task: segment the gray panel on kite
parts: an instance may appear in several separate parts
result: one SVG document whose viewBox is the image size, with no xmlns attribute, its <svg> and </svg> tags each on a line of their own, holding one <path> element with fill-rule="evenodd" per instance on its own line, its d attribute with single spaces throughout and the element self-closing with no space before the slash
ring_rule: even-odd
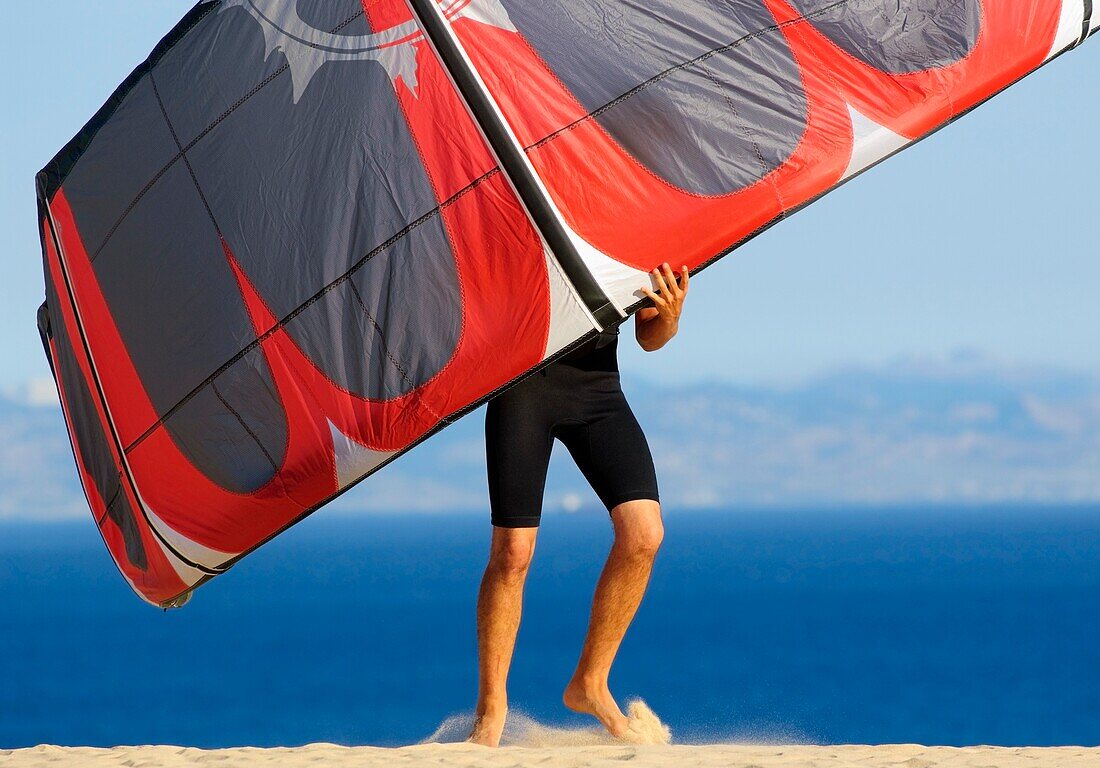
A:
<svg viewBox="0 0 1100 768">
<path fill-rule="evenodd" d="M 893 74 L 905 74 L 951 65 L 966 57 L 975 45 L 981 28 L 982 12 L 980 0 L 901 0 L 885 3 L 880 0 L 853 0 L 839 4 L 832 0 L 792 0 L 792 4 L 822 33 L 847 53 L 881 71 Z"/>
<path fill-rule="evenodd" d="M 614 139 L 653 172 L 676 186 L 697 194 L 716 195 L 731 193 L 755 183 L 784 162 L 798 144 L 806 125 L 806 102 L 799 71 L 782 34 L 753 34 L 775 26 L 774 18 L 761 3 L 685 0 L 638 3 L 606 0 L 550 0 L 538 3 L 503 0 L 510 17 L 551 69 Z"/>
</svg>

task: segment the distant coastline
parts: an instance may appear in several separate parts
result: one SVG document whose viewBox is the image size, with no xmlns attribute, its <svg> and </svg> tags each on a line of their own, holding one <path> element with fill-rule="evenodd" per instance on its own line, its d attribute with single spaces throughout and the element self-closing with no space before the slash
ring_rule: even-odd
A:
<svg viewBox="0 0 1100 768">
<path fill-rule="evenodd" d="M 939 360 L 912 360 L 877 369 L 848 368 L 788 385 L 745 385 L 719 382 L 655 385 L 639 375 L 624 372 L 623 385 L 652 445 L 666 509 L 839 508 L 866 507 L 1100 504 L 1100 376 L 1004 363 L 975 355 Z M 59 410 L 48 398 L 50 381 L 0 395 L 0 520 L 82 518 L 87 513 Z M 484 509 L 487 502 L 482 414 L 475 411 L 330 505 L 332 512 L 422 512 Z M 597 507 L 599 502 L 563 450 L 557 450 L 547 483 L 547 511 Z"/>
</svg>

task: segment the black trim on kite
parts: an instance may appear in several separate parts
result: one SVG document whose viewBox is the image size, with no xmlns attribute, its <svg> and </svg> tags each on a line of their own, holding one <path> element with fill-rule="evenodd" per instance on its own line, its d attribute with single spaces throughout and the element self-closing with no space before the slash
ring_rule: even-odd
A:
<svg viewBox="0 0 1100 768">
<path fill-rule="evenodd" d="M 545 241 L 581 300 L 602 330 L 620 324 L 624 317 L 590 272 L 548 195 L 541 186 L 526 157 L 485 90 L 478 75 L 453 35 L 435 0 L 406 0 L 425 35 L 487 141 L 505 175 L 510 181 L 533 223 Z"/>
</svg>

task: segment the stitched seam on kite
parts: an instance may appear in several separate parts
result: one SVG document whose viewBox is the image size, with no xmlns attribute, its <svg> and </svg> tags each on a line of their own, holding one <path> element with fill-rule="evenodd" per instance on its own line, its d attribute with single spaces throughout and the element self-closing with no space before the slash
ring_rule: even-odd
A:
<svg viewBox="0 0 1100 768">
<path fill-rule="evenodd" d="M 670 67 L 627 91 L 618 97 L 569 124 L 558 129 L 536 142 L 525 148 L 525 152 L 536 149 L 565 133 L 573 130 L 588 121 L 598 117 L 631 97 L 677 72 L 739 47 L 746 43 L 763 36 L 808 21 L 836 8 L 847 5 L 855 0 L 836 0 L 838 1 L 808 14 L 775 24 L 739 38 L 727 44 L 711 50 L 692 59 Z"/>
<path fill-rule="evenodd" d="M 210 219 L 212 225 L 222 245 L 223 249 L 227 250 L 225 240 L 214 214 L 185 150 L 182 146 L 162 99 L 154 75 L 150 71 L 149 80 L 165 121 L 178 148 L 191 177 L 194 186 Z M 223 405 L 236 419 L 256 444 L 272 466 L 274 472 L 278 473 L 280 466 L 262 443 L 257 435 L 247 424 L 240 413 L 233 407 L 217 388 L 216 383 L 211 382 L 211 387 L 215 395 Z M 288 429 L 283 456 L 285 458 L 289 449 L 289 431 Z M 264 484 L 265 488 L 271 481 Z"/>
<path fill-rule="evenodd" d="M 494 168 L 469 184 L 435 208 L 429 211 L 397 232 L 384 242 L 366 254 L 343 274 L 319 290 L 316 294 L 293 310 L 228 360 L 170 409 L 124 449 L 127 454 L 137 447 L 202 390 L 216 380 L 220 375 L 310 307 L 340 285 L 349 280 L 353 274 L 378 255 L 386 251 L 413 231 L 429 221 L 486 181 L 501 172 L 499 168 Z"/>
<path fill-rule="evenodd" d="M 445 218 L 442 214 L 442 206 L 440 206 L 440 225 L 451 253 L 455 271 L 456 284 L 458 295 L 461 325 L 451 355 L 442 367 L 418 386 L 409 382 L 413 389 L 409 394 L 414 394 L 423 408 L 434 418 L 438 420 L 443 419 L 434 409 L 425 402 L 422 392 L 418 392 L 445 373 L 455 361 L 461 343 L 466 331 L 465 314 L 465 295 L 460 264 L 454 249 L 454 240 Z M 424 151 L 417 133 L 412 128 L 412 122 L 402 101 L 398 98 L 397 103 L 419 157 L 423 160 L 427 155 Z M 439 195 L 440 189 L 427 163 L 421 162 L 424 172 L 435 195 Z"/>
<path fill-rule="evenodd" d="M 238 266 L 235 275 L 238 281 L 244 281 L 268 314 L 274 317 L 275 315 L 267 301 L 256 288 L 250 277 Z M 261 352 L 264 356 L 266 364 L 276 390 L 276 394 L 285 410 L 286 399 L 273 370 L 270 354 L 261 348 Z M 284 432 L 281 456 L 284 462 L 290 455 L 291 432 L 289 422 Z M 263 493 L 279 480 L 278 471 L 270 480 L 263 485 L 244 495 L 255 497 Z M 220 244 L 226 257 L 231 263 L 235 263 L 235 258 L 227 242 L 221 237 Z M 246 307 L 246 311 L 249 316 L 251 326 L 255 331 L 255 322 L 252 318 L 252 313 Z M 212 386 L 215 381 L 211 381 Z"/>
<path fill-rule="evenodd" d="M 348 284 L 363 313 L 374 327 L 382 346 L 383 351 L 393 366 L 399 373 L 409 387 L 409 393 L 415 392 L 417 387 L 406 369 L 392 353 L 386 340 L 384 331 L 374 316 L 366 305 L 358 288 L 353 281 L 349 279 Z M 440 418 L 436 412 L 421 400 L 421 405 L 435 418 Z"/>
<path fill-rule="evenodd" d="M 211 389 L 217 398 L 222 404 L 234 417 L 256 444 L 272 466 L 274 471 L 278 472 L 280 467 L 260 440 L 256 433 L 251 429 L 242 416 L 228 401 L 221 393 L 218 389 L 216 383 L 211 383 Z"/>
<path fill-rule="evenodd" d="M 169 170 L 203 139 L 234 112 L 279 76 L 289 69 L 289 64 L 283 64 L 227 109 L 185 146 L 181 146 L 173 129 L 173 134 L 179 151 L 138 193 L 106 235 L 103 241 L 89 259 L 90 263 L 94 263 L 123 222 L 151 189 Z M 151 70 L 148 76 L 152 83 L 153 78 Z M 161 104 L 162 113 L 165 107 Z"/>
<path fill-rule="evenodd" d="M 846 50 L 819 30 L 816 30 L 824 44 L 832 49 L 834 53 L 849 61 L 853 62 L 856 66 L 873 70 L 876 73 L 894 80 L 912 79 L 916 77 L 924 77 L 937 70 L 942 71 L 941 66 L 907 73 L 890 73 L 873 66 L 857 56 Z M 841 97 L 851 106 L 845 91 L 851 89 L 841 89 L 839 84 L 832 72 L 826 66 L 821 69 L 836 86 Z M 945 90 L 942 94 L 947 108 L 950 113 L 955 114 L 954 103 L 949 92 Z M 975 49 L 985 29 L 981 29 L 975 41 Z M 955 66 L 965 61 L 968 56 L 948 66 Z M 923 101 L 928 101 L 927 97 Z"/>
<path fill-rule="evenodd" d="M 181 157 L 190 175 L 197 193 L 219 238 L 222 239 L 222 233 L 206 196 L 198 180 L 194 169 L 181 143 L 161 97 L 155 78 L 151 71 L 149 78 L 152 89 L 170 133 L 180 152 Z"/>
<path fill-rule="evenodd" d="M 97 522 L 97 527 L 102 527 L 102 526 L 110 516 L 110 510 L 112 506 L 117 500 L 122 490 L 123 481 L 121 471 L 118 474 L 118 484 L 115 492 L 112 496 L 109 502 L 104 505 L 104 512 Z"/>
<path fill-rule="evenodd" d="M 643 163 L 604 127 L 597 122 L 596 125 L 599 131 L 613 144 L 618 147 L 625 157 L 642 172 L 648 175 L 661 184 L 671 189 L 689 196 L 705 199 L 709 196 L 685 189 L 664 178 Z M 572 91 L 543 58 L 525 36 L 521 34 L 520 38 L 531 53 L 540 64 L 558 84 L 571 101 L 587 113 L 587 108 L 582 104 Z M 538 146 L 537 144 L 524 149 L 526 151 Z"/>
<path fill-rule="evenodd" d="M 846 106 L 846 112 L 850 129 L 850 138 L 846 143 L 850 154 L 849 163 L 855 155 L 856 147 L 855 126 L 847 109 L 855 109 L 845 97 L 844 89 L 832 70 L 826 66 L 820 55 L 815 50 L 803 50 L 803 56 L 812 57 L 813 63 L 817 65 L 815 71 L 819 72 L 832 86 L 838 99 Z M 799 70 L 801 80 L 805 91 L 809 93 L 806 84 L 807 77 L 806 72 L 811 71 L 811 67 L 803 66 L 804 62 L 800 61 L 798 53 L 794 53 L 794 61 Z M 809 124 L 812 117 L 814 102 L 807 101 L 807 128 L 800 137 L 799 146 L 803 144 L 809 131 Z M 778 215 L 779 220 L 787 218 L 792 213 L 783 207 Z"/>
<path fill-rule="evenodd" d="M 746 122 L 741 118 L 735 105 L 726 88 L 706 65 L 705 63 L 701 63 L 698 68 L 717 88 L 726 102 L 733 117 L 734 122 L 742 131 L 750 143 L 760 166 L 762 175 L 754 184 L 765 181 L 771 186 L 779 204 L 781 210 L 786 210 L 786 205 L 778 185 L 774 177 L 774 171 L 778 168 L 769 168 L 753 132 Z M 809 99 L 807 95 L 807 123 L 809 119 Z"/>
<path fill-rule="evenodd" d="M 360 17 L 365 15 L 365 8 L 361 8 L 361 9 L 348 18 L 329 33 L 334 34 L 340 31 L 352 23 Z M 376 4 L 376 1 L 369 4 Z"/>
<path fill-rule="evenodd" d="M 99 246 L 90 257 L 90 263 L 94 263 L 123 222 L 148 192 L 180 159 L 234 112 L 278 77 L 290 68 L 286 62 L 271 73 L 233 103 L 190 141 L 185 147 L 181 147 L 173 129 L 173 136 L 180 151 L 168 161 L 138 193 L 108 232 Z M 330 34 L 335 34 L 363 15 L 365 11 L 361 10 L 331 30 Z M 209 10 L 196 19 L 194 23 L 184 31 L 183 35 L 187 34 L 217 6 L 213 3 Z M 160 60 L 151 64 L 147 77 L 153 82 L 153 70 Z M 165 107 L 161 104 L 162 113 Z M 157 98 L 159 103 L 160 97 L 158 93 Z"/>
<path fill-rule="evenodd" d="M 383 0 L 361 0 L 362 8 L 335 28 L 330 30 L 329 34 L 335 34 L 343 29 L 352 23 L 361 16 L 366 16 L 366 21 L 372 32 L 375 32 L 370 17 L 366 15 L 367 8 L 376 7 L 382 4 Z M 461 12 L 475 0 L 459 0 L 444 10 L 450 12 L 455 12 L 455 7 L 462 3 L 457 12 Z M 322 46 L 303 39 L 296 39 L 297 43 L 319 50 L 327 50 L 327 46 Z"/>
<path fill-rule="evenodd" d="M 178 37 L 169 47 L 162 51 L 154 59 L 152 54 L 146 63 L 149 68 L 149 72 L 183 39 L 190 34 L 192 30 L 214 10 L 220 5 L 221 0 L 217 0 L 213 2 L 185 28 L 178 31 Z M 99 133 L 109 120 L 118 110 L 122 102 L 130 95 L 140 82 L 145 75 L 143 74 L 123 93 L 118 103 L 112 108 L 110 112 L 104 120 L 95 130 L 91 131 L 89 136 L 85 139 L 85 148 L 91 144 Z M 86 125 L 85 128 L 78 134 L 77 138 L 80 138 L 88 128 Z M 70 166 L 69 170 L 65 174 L 66 179 L 73 167 Z M 110 99 L 114 99 L 118 95 L 117 91 Z M 124 88 L 129 79 L 119 87 Z M 60 179 L 59 185 L 64 184 L 64 179 Z M 49 164 L 53 166 L 53 161 Z M 83 149 L 80 154 L 83 155 Z"/>
<path fill-rule="evenodd" d="M 335 34 L 343 29 L 360 17 L 365 16 L 365 9 L 361 9 L 336 27 L 330 30 L 328 34 Z M 317 50 L 331 50 L 331 47 L 317 44 L 301 38 L 295 37 L 293 42 Z M 378 0 L 374 0 L 366 5 L 379 5 Z M 376 49 L 360 49 L 363 50 L 378 50 Z"/>
<path fill-rule="evenodd" d="M 858 66 L 872 70 L 877 74 L 897 80 L 904 80 L 927 76 L 933 72 L 942 72 L 947 69 L 960 66 L 973 56 L 980 46 L 986 34 L 986 13 L 984 4 L 978 3 L 978 10 L 980 17 L 978 33 L 972 45 L 964 56 L 946 65 L 931 67 L 911 72 L 895 73 L 880 69 L 841 47 L 837 42 L 815 27 L 814 31 L 827 46 L 831 48 L 844 59 L 849 60 Z M 827 67 L 821 67 L 820 71 L 831 81 L 838 92 L 851 107 L 844 91 L 851 89 L 842 88 L 831 69 Z M 942 94 L 948 110 L 952 115 L 958 111 L 950 90 L 943 90 Z M 966 0 L 955 0 L 955 5 L 962 5 Z"/>
<path fill-rule="evenodd" d="M 601 124 L 597 122 L 596 127 L 606 139 L 620 150 L 625 158 L 639 170 L 649 176 L 662 185 L 679 193 L 700 199 L 708 199 L 725 197 L 741 191 L 741 189 L 719 195 L 709 195 L 686 189 L 663 177 L 641 161 Z M 519 35 L 522 41 L 541 66 L 558 84 L 571 101 L 582 110 L 587 112 L 587 108 L 579 101 L 572 91 L 542 57 L 525 36 Z M 525 152 L 539 147 L 540 142 L 525 148 Z M 591 113 L 582 118 L 580 122 L 586 120 Z"/>
</svg>

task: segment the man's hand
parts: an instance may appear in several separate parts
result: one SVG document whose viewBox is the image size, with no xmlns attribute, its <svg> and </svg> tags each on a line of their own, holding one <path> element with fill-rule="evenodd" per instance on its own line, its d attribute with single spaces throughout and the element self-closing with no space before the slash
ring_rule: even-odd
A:
<svg viewBox="0 0 1100 768">
<path fill-rule="evenodd" d="M 656 292 L 643 287 L 642 292 L 653 302 L 653 306 L 639 310 L 636 317 L 636 337 L 640 346 L 646 351 L 657 351 L 676 335 L 689 285 L 689 270 L 685 264 L 681 269 L 681 275 L 678 282 L 669 264 L 665 263 L 659 268 L 652 271 L 652 279 Z"/>
</svg>

